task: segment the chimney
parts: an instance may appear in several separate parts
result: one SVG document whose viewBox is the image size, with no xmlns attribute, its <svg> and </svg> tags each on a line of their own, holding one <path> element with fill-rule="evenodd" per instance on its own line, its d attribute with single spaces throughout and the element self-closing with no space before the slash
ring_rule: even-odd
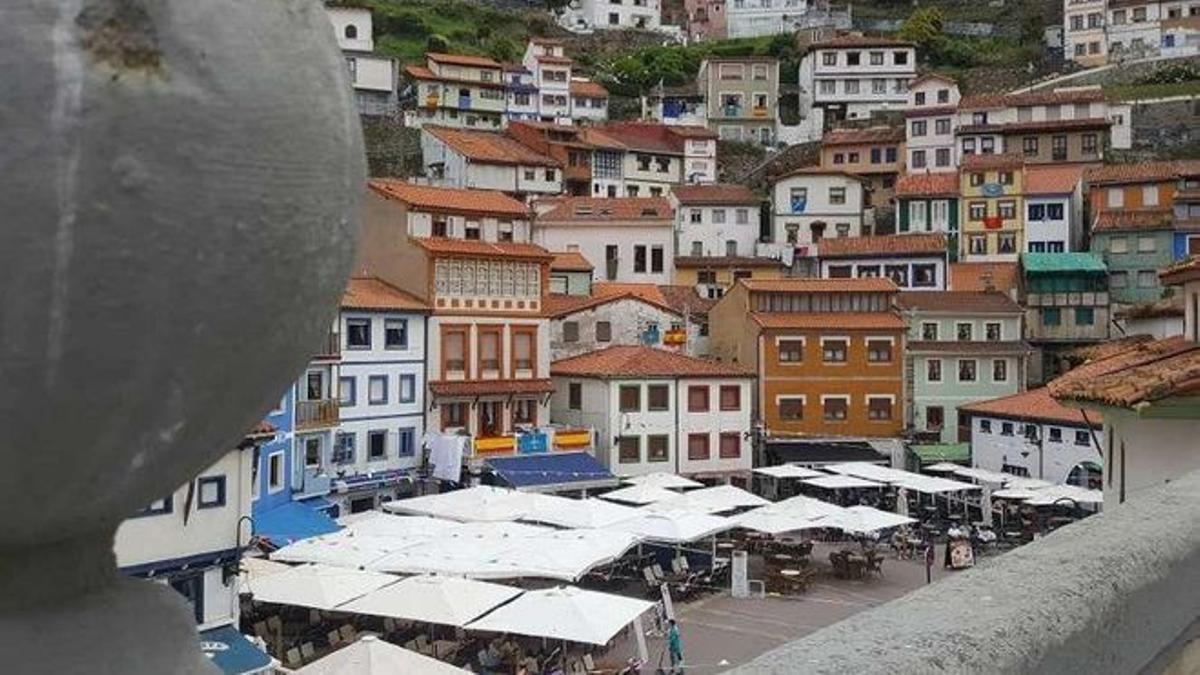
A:
<svg viewBox="0 0 1200 675">
<path fill-rule="evenodd" d="M 983 284 L 985 292 L 994 292 L 997 290 L 994 284 L 994 277 L 991 271 L 981 273 L 980 278 Z"/>
</svg>

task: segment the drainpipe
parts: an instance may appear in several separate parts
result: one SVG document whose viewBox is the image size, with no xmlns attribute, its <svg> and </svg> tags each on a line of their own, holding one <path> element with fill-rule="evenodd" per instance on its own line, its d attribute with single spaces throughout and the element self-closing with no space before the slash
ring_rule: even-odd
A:
<svg viewBox="0 0 1200 675">
<path fill-rule="evenodd" d="M 430 327 L 429 320 L 432 315 L 426 314 L 423 319 L 423 363 L 422 380 L 425 384 L 426 390 L 426 397 L 430 396 L 430 390 L 428 384 L 428 352 L 430 343 L 429 339 Z M 428 417 L 429 405 L 427 401 L 422 400 L 421 411 L 421 425 L 422 431 L 421 440 L 428 432 Z M 421 447 L 421 456 L 420 467 L 423 472 L 426 465 L 425 448 Z M 427 486 L 422 479 L 420 494 L 425 494 Z M 415 443 L 421 439 L 414 439 Z"/>
<path fill-rule="evenodd" d="M 680 466 L 680 462 L 681 446 L 678 440 L 681 440 L 680 421 L 680 409 L 681 405 L 680 384 L 680 378 L 676 377 L 675 380 L 676 394 L 675 417 L 676 441 L 675 464 L 675 474 L 679 476 Z"/>
</svg>

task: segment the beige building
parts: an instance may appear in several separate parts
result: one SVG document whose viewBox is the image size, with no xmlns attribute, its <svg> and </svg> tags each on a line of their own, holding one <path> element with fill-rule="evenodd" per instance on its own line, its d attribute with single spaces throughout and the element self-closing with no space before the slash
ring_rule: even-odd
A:
<svg viewBox="0 0 1200 675">
<path fill-rule="evenodd" d="M 701 64 L 698 76 L 698 82 L 707 103 L 708 126 L 723 140 L 748 141 L 770 144 L 774 142 L 778 110 L 779 70 L 778 60 L 766 57 L 706 58 Z"/>
<path fill-rule="evenodd" d="M 898 127 L 878 126 L 860 129 L 837 129 L 829 131 L 822 140 L 821 163 L 822 168 L 844 171 L 862 177 L 866 183 L 867 191 L 864 197 L 864 207 L 885 206 L 892 201 L 897 176 L 904 171 L 904 161 L 905 129 Z"/>
</svg>

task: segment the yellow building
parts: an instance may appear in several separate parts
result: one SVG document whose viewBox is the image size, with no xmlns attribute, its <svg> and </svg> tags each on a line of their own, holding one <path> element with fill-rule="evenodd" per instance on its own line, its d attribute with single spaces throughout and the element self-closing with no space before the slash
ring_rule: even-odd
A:
<svg viewBox="0 0 1200 675">
<path fill-rule="evenodd" d="M 694 286 L 702 296 L 712 299 L 720 298 L 739 279 L 771 280 L 787 277 L 787 268 L 780 259 L 763 257 L 735 256 L 676 256 L 675 262 L 674 284 L 684 286 Z"/>
<path fill-rule="evenodd" d="M 962 232 L 960 238 L 960 260 L 966 262 L 1016 262 L 1025 245 L 1023 190 L 1024 159 L 1018 154 L 968 154 L 963 157 L 959 171 L 960 193 L 960 220 Z"/>
</svg>

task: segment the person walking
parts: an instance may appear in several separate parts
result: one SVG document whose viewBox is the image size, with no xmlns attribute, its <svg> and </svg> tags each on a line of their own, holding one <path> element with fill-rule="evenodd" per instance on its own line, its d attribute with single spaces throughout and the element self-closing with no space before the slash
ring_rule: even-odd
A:
<svg viewBox="0 0 1200 675">
<path fill-rule="evenodd" d="M 668 638 L 668 646 L 671 664 L 671 673 L 677 673 L 682 672 L 683 662 L 682 643 L 679 629 L 675 619 L 669 619 Z"/>
<path fill-rule="evenodd" d="M 927 580 L 927 584 L 930 584 L 932 580 L 932 569 L 935 557 L 934 543 L 931 541 L 926 544 L 926 547 L 924 553 L 924 558 Z"/>
</svg>

